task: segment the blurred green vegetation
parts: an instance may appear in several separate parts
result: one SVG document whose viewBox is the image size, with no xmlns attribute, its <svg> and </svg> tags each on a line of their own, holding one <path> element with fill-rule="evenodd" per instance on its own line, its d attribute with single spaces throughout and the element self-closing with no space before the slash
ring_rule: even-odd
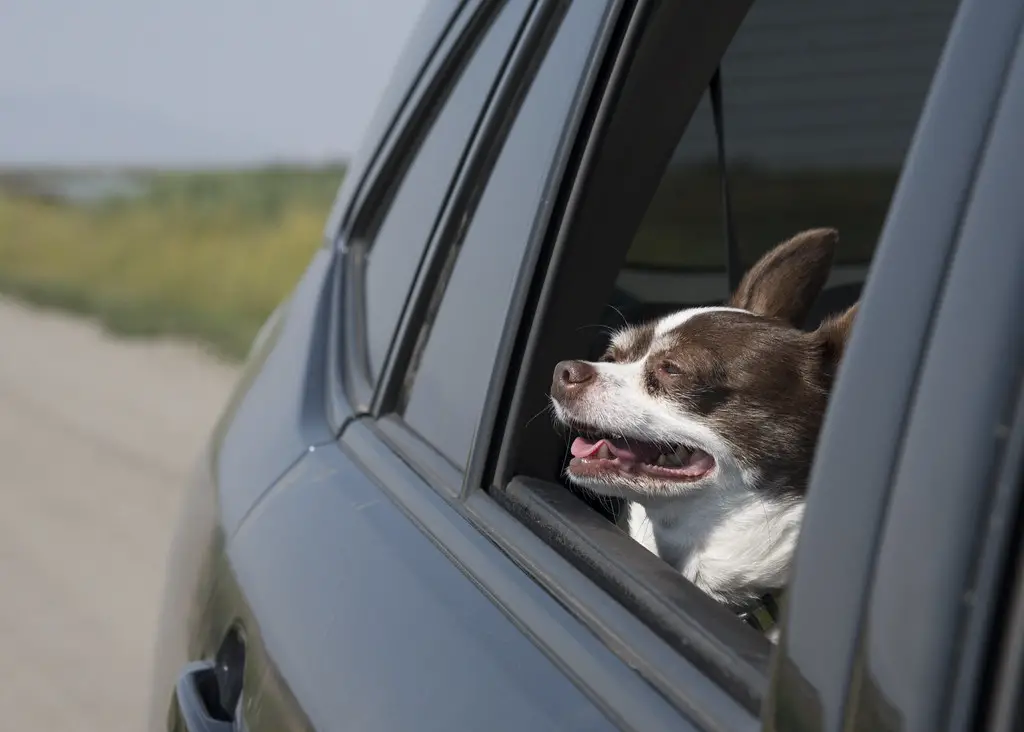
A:
<svg viewBox="0 0 1024 732">
<path fill-rule="evenodd" d="M 207 343 L 226 357 L 242 357 L 261 324 L 294 284 L 321 242 L 324 222 L 345 170 L 340 164 L 318 168 L 280 167 L 224 172 L 122 172 L 115 175 L 83 171 L 42 171 L 0 172 L 0 291 L 31 301 L 96 316 L 110 329 L 123 334 L 188 336 Z M 896 171 L 780 173 L 736 166 L 730 172 L 735 221 L 745 263 L 749 265 L 773 245 L 808 227 L 831 226 L 840 229 L 839 263 L 868 263 L 896 183 Z M 697 271 L 724 268 L 720 182 L 714 165 L 670 170 L 657 190 L 626 259 L 629 266 Z"/>
<path fill-rule="evenodd" d="M 90 198 L 88 171 L 9 172 L 0 176 L 0 291 L 26 300 L 95 316 L 114 332 L 136 335 L 177 335 L 196 338 L 230 359 L 243 356 L 261 324 L 293 286 L 321 241 L 325 219 L 345 171 L 339 164 L 317 168 L 279 167 L 227 172 L 125 172 L 118 184 L 123 193 Z"/>
</svg>

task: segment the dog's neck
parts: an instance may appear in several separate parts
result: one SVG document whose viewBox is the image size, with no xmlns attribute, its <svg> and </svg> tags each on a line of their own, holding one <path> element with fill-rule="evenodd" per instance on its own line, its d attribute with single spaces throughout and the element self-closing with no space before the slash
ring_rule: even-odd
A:
<svg viewBox="0 0 1024 732">
<path fill-rule="evenodd" d="M 768 592 L 783 588 L 786 583 L 804 509 L 802 498 L 766 494 L 737 486 L 723 491 L 705 490 L 667 500 L 630 503 L 629 530 L 631 536 L 678 570 L 688 579 L 717 601 L 736 607 L 746 606 Z"/>
</svg>

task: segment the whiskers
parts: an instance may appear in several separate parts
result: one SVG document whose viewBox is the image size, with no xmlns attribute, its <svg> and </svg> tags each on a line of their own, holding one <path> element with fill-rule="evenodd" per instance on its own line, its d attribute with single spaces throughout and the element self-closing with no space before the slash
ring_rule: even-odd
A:
<svg viewBox="0 0 1024 732">
<path fill-rule="evenodd" d="M 548 413 L 552 421 L 556 426 L 560 424 L 559 420 L 558 420 L 554 410 L 554 406 L 549 399 L 545 401 L 545 406 L 527 420 L 524 425 L 524 429 L 528 428 L 532 422 L 542 415 Z"/>
<path fill-rule="evenodd" d="M 606 305 L 615 312 L 619 316 L 622 321 L 624 328 L 629 326 L 628 320 L 619 308 L 609 303 Z"/>
<path fill-rule="evenodd" d="M 575 331 L 578 332 L 588 329 L 597 329 L 610 338 L 616 334 L 616 329 L 603 324 L 586 324 L 578 327 Z"/>
</svg>

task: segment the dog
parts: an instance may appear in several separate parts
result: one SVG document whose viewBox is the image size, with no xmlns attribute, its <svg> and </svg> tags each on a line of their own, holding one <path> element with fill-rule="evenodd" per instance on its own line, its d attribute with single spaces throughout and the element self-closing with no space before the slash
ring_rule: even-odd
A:
<svg viewBox="0 0 1024 732">
<path fill-rule="evenodd" d="M 577 435 L 572 443 L 566 478 L 598 495 L 627 499 L 629 534 L 716 600 L 739 613 L 784 590 L 799 532 L 810 465 L 832 384 L 854 322 L 857 304 L 809 332 L 800 328 L 827 279 L 839 238 L 835 229 L 807 230 L 767 252 L 747 273 L 725 306 L 685 309 L 641 326 L 627 326 L 614 334 L 601 361 L 562 361 L 555 367 L 550 395 L 556 421 Z"/>
</svg>

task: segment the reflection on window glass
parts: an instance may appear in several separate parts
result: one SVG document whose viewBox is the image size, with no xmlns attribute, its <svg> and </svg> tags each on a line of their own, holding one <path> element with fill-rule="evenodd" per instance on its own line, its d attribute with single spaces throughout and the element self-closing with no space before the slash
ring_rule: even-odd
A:
<svg viewBox="0 0 1024 732">
<path fill-rule="evenodd" d="M 587 2 L 572 4 L 525 97 L 470 222 L 435 319 L 430 327 L 404 412 L 405 421 L 458 467 L 464 467 L 482 411 L 504 328 L 511 296 L 546 188 L 547 178 L 593 41 L 604 13 L 605 3 Z"/>
<path fill-rule="evenodd" d="M 376 235 L 367 257 L 364 288 L 369 364 L 373 378 L 379 375 L 414 277 L 451 181 L 514 36 L 525 15 L 523 4 L 511 3 L 498 15 L 454 85 L 413 160 Z"/>
<path fill-rule="evenodd" d="M 901 168 L 957 4 L 956 0 L 910 0 L 898 4 L 883 0 L 845 0 L 817 5 L 791 0 L 756 1 L 722 61 L 725 134 L 734 225 L 746 267 L 768 249 L 802 229 L 830 225 L 840 231 L 837 278 L 861 279 L 872 254 Z M 671 272 L 722 273 L 725 267 L 720 181 L 710 103 L 707 93 L 683 137 L 628 254 L 619 288 L 644 300 L 681 300 L 680 285 L 687 286 L 689 300 L 708 300 L 725 296 L 724 276 L 671 280 Z"/>
</svg>

